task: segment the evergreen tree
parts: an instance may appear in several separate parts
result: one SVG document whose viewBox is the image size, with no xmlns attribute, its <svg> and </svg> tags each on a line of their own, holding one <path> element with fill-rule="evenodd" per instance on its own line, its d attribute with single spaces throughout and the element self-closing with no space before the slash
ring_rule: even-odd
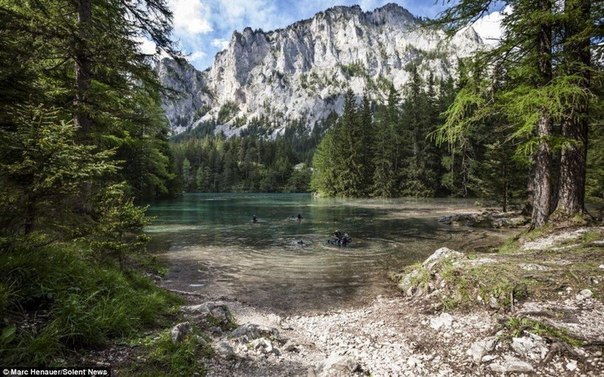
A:
<svg viewBox="0 0 604 377">
<path fill-rule="evenodd" d="M 395 144 L 397 143 L 395 128 L 399 122 L 399 112 L 397 107 L 399 102 L 398 94 L 393 86 L 391 86 L 389 92 L 387 104 L 383 111 L 379 112 L 376 121 L 376 134 L 374 139 L 373 156 L 372 166 L 374 170 L 373 177 L 372 196 L 387 198 L 397 196 L 397 189 L 396 185 L 397 181 L 395 162 L 397 157 Z"/>
<path fill-rule="evenodd" d="M 562 66 L 559 80 L 563 81 L 568 87 L 570 93 L 562 96 L 566 110 L 563 114 L 561 131 L 564 141 L 561 154 L 558 199 L 556 210 L 556 216 L 563 218 L 569 218 L 576 215 L 582 215 L 585 211 L 585 193 L 590 110 L 589 106 L 590 98 L 589 94 L 592 87 L 591 77 L 593 72 L 593 66 L 591 60 L 591 36 L 601 36 L 601 29 L 597 30 L 596 22 L 600 22 L 604 16 L 603 7 L 601 3 L 592 9 L 592 2 L 588 0 L 565 0 L 564 5 L 564 17 L 562 21 Z"/>
<path fill-rule="evenodd" d="M 363 132 L 361 123 L 353 92 L 350 89 L 346 94 L 344 100 L 344 108 L 342 116 L 336 130 L 336 144 L 335 163 L 338 168 L 337 177 L 337 187 L 338 195 L 346 197 L 360 197 L 365 195 L 364 179 L 364 150 L 366 146 L 363 143 Z"/>
<path fill-rule="evenodd" d="M 334 129 L 327 132 L 317 147 L 312 161 L 313 171 L 310 184 L 311 190 L 318 193 L 323 196 L 332 197 L 338 195 L 337 186 L 338 167 L 335 162 L 336 139 L 334 141 Z"/>
<path fill-rule="evenodd" d="M 117 171 L 116 163 L 111 161 L 112 152 L 93 152 L 93 147 L 80 145 L 75 142 L 76 129 L 69 121 L 61 120 L 58 110 L 41 107 L 23 106 L 16 108 L 12 115 L 15 126 L 14 130 L 0 130 L 0 157 L 0 187 L 2 200 L 0 206 L 3 232 L 14 235 L 19 234 L 29 234 L 36 230 L 70 237 L 89 233 L 87 227 L 91 226 L 92 219 L 82 217 L 79 210 L 81 205 L 79 195 L 86 182 L 94 182 L 100 186 L 101 179 L 109 177 Z M 70 229 L 66 235 L 65 229 Z"/>
<path fill-rule="evenodd" d="M 591 89 L 589 74 L 592 70 L 589 48 L 597 33 L 595 24 L 602 16 L 602 5 L 591 9 L 592 1 L 570 1 L 560 8 L 550 0 L 532 1 L 507 1 L 515 10 L 504 17 L 503 23 L 505 32 L 499 47 L 481 57 L 484 63 L 492 67 L 501 66 L 506 73 L 506 84 L 489 103 L 491 110 L 471 112 L 471 116 L 457 117 L 460 113 L 451 112 L 447 126 L 453 139 L 457 133 L 454 125 L 468 124 L 467 118 L 475 120 L 491 112 L 503 112 L 516 127 L 511 136 L 521 140 L 527 140 L 518 151 L 531 155 L 533 165 L 532 182 L 532 226 L 541 226 L 546 222 L 551 212 L 553 202 L 552 189 L 552 148 L 554 123 L 561 124 L 563 136 L 563 157 L 561 162 L 559 200 L 556 212 L 563 217 L 568 217 L 583 211 L 586 142 L 587 138 L 589 113 L 588 100 Z M 445 12 L 441 20 L 456 29 L 479 16 L 488 9 L 492 2 L 487 0 L 462 0 Z M 472 93 L 462 93 L 455 102 L 479 104 L 481 94 L 476 91 Z"/>
</svg>

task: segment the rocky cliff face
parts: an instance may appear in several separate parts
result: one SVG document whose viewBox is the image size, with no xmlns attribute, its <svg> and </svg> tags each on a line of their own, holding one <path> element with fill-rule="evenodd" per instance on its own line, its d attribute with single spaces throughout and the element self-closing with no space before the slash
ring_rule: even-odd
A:
<svg viewBox="0 0 604 377">
<path fill-rule="evenodd" d="M 221 131 L 229 135 L 236 134 L 258 120 L 274 134 L 281 131 L 289 122 L 302 121 L 310 128 L 333 111 L 342 112 L 343 93 L 350 88 L 359 96 L 367 92 L 372 98 L 385 98 L 390 83 L 402 90 L 410 78 L 409 65 L 414 63 L 425 78 L 432 72 L 435 78 L 447 78 L 455 73 L 458 58 L 467 56 L 484 46 L 481 39 L 470 27 L 447 40 L 444 31 L 424 28 L 420 20 L 399 5 L 389 4 L 372 12 L 363 12 L 359 6 L 345 7 L 334 7 L 318 13 L 311 19 L 300 21 L 286 28 L 269 32 L 247 28 L 234 33 L 227 49 L 217 54 L 213 66 L 201 73 L 190 66 L 179 66 L 172 60 L 163 60 L 159 68 L 160 79 L 167 87 L 181 92 L 178 96 L 164 100 L 164 107 L 173 129 L 177 133 L 200 124 L 215 124 L 217 132 Z"/>
</svg>

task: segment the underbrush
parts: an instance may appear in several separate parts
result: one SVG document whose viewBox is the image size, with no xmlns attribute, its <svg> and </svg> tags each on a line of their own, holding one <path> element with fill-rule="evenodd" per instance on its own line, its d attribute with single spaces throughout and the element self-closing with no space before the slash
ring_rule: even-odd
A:
<svg viewBox="0 0 604 377">
<path fill-rule="evenodd" d="M 556 300 L 565 295 L 589 288 L 595 297 L 601 297 L 604 293 L 601 282 L 604 281 L 604 273 L 600 266 L 604 264 L 604 254 L 598 241 L 604 239 L 604 232 L 598 228 L 587 231 L 576 238 L 558 241 L 553 247 L 542 250 L 522 250 L 522 244 L 554 233 L 551 228 L 524 233 L 503 243 L 497 253 L 489 254 L 471 255 L 467 258 L 445 259 L 429 271 L 420 264 L 408 267 L 405 274 L 396 274 L 395 278 L 404 292 L 415 297 L 429 296 L 434 299 L 439 300 L 445 310 L 461 309 L 469 310 L 477 306 L 485 307 L 495 310 L 508 311 L 524 300 Z"/>
<path fill-rule="evenodd" d="M 192 332 L 185 337 L 181 342 L 175 344 L 171 338 L 170 331 L 167 330 L 155 335 L 139 339 L 134 344 L 139 347 L 139 360 L 136 364 L 128 366 L 120 371 L 129 376 L 144 376 L 148 377 L 155 376 L 182 376 L 205 375 L 205 367 L 201 361 L 210 357 L 213 353 L 212 348 L 208 345 L 207 341 L 195 327 Z"/>
<path fill-rule="evenodd" d="M 2 318 L 0 342 L 0 364 L 7 366 L 17 365 L 38 366 L 60 366 L 76 352 L 86 348 L 102 347 L 114 338 L 132 335 L 144 329 L 165 324 L 174 313 L 179 299 L 158 287 L 148 278 L 135 270 L 121 269 L 117 263 L 105 258 L 99 258 L 83 245 L 75 242 L 44 245 L 22 242 L 0 253 L 0 314 Z"/>
</svg>

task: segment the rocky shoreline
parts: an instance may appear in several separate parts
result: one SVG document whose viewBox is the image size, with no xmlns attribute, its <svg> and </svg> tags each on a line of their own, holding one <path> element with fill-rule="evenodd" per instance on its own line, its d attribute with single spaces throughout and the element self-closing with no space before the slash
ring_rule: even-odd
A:
<svg viewBox="0 0 604 377">
<path fill-rule="evenodd" d="M 512 254 L 491 253 L 473 257 L 445 248 L 440 249 L 427 259 L 399 276 L 400 294 L 388 297 L 377 296 L 373 302 L 355 308 L 281 316 L 268 309 L 254 307 L 225 297 L 213 298 L 191 294 L 183 295 L 190 305 L 181 308 L 180 321 L 169 333 L 175 344 L 195 336 L 197 343 L 212 350 L 203 361 L 207 376 L 418 376 L 517 375 L 600 376 L 604 371 L 604 306 L 602 299 L 604 276 L 604 227 L 565 230 L 519 242 L 520 253 Z M 507 264 L 536 281 L 545 281 L 557 267 L 566 274 L 574 275 L 572 253 L 575 247 L 578 260 L 591 259 L 587 276 L 570 277 L 578 283 L 574 285 L 554 275 L 553 280 L 559 285 L 550 289 L 555 295 L 512 296 L 508 302 L 496 294 L 500 287 L 493 291 L 467 288 L 469 297 L 475 297 L 473 305 L 448 308 L 446 299 L 459 289 L 446 274 L 453 272 L 471 273 L 473 268 L 488 266 L 495 268 Z M 125 363 L 134 356 L 124 352 L 125 356 L 114 358 L 110 365 Z"/>
<path fill-rule="evenodd" d="M 592 289 L 575 290 L 569 287 L 562 289 L 557 300 L 525 300 L 507 309 L 487 303 L 469 310 L 445 310 L 436 298 L 439 288 L 420 292 L 419 288 L 401 287 L 408 292 L 397 297 L 377 297 L 371 304 L 358 308 L 284 317 L 236 302 L 227 300 L 184 307 L 188 320 L 207 329 L 208 317 L 213 317 L 209 322 L 227 324 L 233 322 L 242 324 L 227 332 L 214 326 L 209 328 L 215 355 L 207 364 L 208 376 L 449 376 L 517 374 L 524 375 L 598 376 L 604 371 L 602 348 L 604 344 L 604 306 Z M 423 268 L 434 269 L 447 260 L 464 260 L 464 254 L 442 248 L 423 263 Z M 599 293 L 601 280 L 592 281 Z M 414 280 L 412 273 L 407 275 L 407 283 Z M 544 237 L 542 242 L 547 243 L 552 240 Z M 558 238 L 568 240 L 573 235 Z"/>
</svg>

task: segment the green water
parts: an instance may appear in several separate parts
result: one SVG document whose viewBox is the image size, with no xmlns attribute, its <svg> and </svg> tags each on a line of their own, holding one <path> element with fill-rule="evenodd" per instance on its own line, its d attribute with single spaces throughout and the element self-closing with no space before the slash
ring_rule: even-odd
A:
<svg viewBox="0 0 604 377">
<path fill-rule="evenodd" d="M 156 217 L 154 223 L 146 229 L 152 237 L 151 249 L 161 254 L 170 267 L 165 283 L 170 288 L 201 293 L 213 298 L 229 298 L 278 311 L 308 310 L 345 307 L 368 301 L 379 295 L 387 296 L 396 293 L 393 283 L 388 280 L 388 273 L 399 270 L 408 264 L 422 260 L 441 246 L 458 247 L 474 238 L 484 238 L 485 234 L 462 228 L 451 227 L 437 222 L 438 217 L 451 213 L 473 209 L 471 202 L 455 200 L 350 200 L 316 199 L 307 194 L 188 194 L 178 199 L 152 203 L 148 214 Z M 326 241 L 337 228 L 349 233 L 353 240 L 349 247 L 344 248 L 328 245 Z M 293 219 L 298 213 L 304 218 L 299 222 Z M 252 223 L 252 215 L 257 215 L 258 223 Z"/>
</svg>

